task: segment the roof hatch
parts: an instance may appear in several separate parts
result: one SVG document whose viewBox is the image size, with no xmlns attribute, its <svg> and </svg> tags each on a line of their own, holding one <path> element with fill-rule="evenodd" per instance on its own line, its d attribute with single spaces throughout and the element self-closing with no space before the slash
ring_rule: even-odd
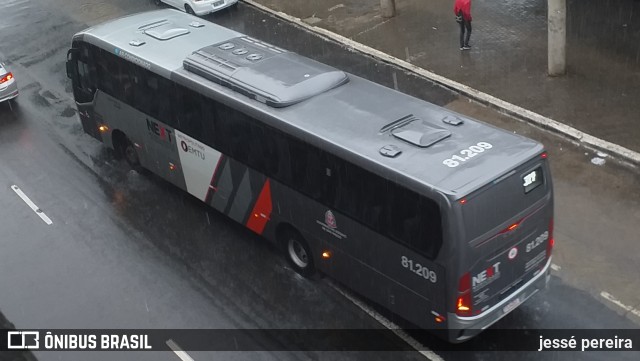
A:
<svg viewBox="0 0 640 361">
<path fill-rule="evenodd" d="M 187 57 L 183 63 L 185 70 L 232 89 L 274 107 L 285 107 L 297 103 L 346 83 L 349 79 L 345 73 L 329 66 L 249 37 L 242 36 L 206 47 L 196 51 Z"/>
<path fill-rule="evenodd" d="M 161 20 L 144 26 L 139 28 L 145 34 L 159 40 L 169 40 L 179 36 L 188 34 L 191 32 L 187 29 L 179 27 L 172 23 L 166 20 Z"/>
<path fill-rule="evenodd" d="M 452 133 L 448 130 L 419 119 L 412 114 L 409 114 L 382 128 L 381 131 L 391 130 L 391 134 L 397 138 L 422 148 L 428 147 L 452 135 Z"/>
</svg>

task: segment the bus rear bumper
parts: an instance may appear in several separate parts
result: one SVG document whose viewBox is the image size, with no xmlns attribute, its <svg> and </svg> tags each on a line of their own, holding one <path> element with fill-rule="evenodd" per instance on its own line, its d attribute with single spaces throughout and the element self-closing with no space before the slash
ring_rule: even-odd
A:
<svg viewBox="0 0 640 361">
<path fill-rule="evenodd" d="M 460 317 L 453 313 L 448 314 L 449 326 L 448 341 L 454 343 L 459 343 L 471 339 L 483 331 L 517 308 L 534 295 L 546 287 L 550 278 L 550 274 L 551 256 L 545 266 L 539 273 L 511 295 L 489 309 L 480 315 L 471 317 Z"/>
</svg>

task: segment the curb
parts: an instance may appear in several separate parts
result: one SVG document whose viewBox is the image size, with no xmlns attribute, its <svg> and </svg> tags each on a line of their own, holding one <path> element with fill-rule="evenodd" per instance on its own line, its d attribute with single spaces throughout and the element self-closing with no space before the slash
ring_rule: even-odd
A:
<svg viewBox="0 0 640 361">
<path fill-rule="evenodd" d="M 636 167 L 640 166 L 640 153 L 602 139 L 596 137 L 572 127 L 505 101 L 429 71 L 350 39 L 322 28 L 307 24 L 300 19 L 284 13 L 271 9 L 252 0 L 241 0 L 245 3 L 262 11 L 303 28 L 320 36 L 344 45 L 364 54 L 394 65 L 434 82 L 448 89 L 463 95 L 486 106 L 494 108 L 504 113 L 515 117 L 521 120 L 554 132 L 568 138 L 574 142 L 592 149 L 605 152 L 616 157 L 620 160 Z"/>
</svg>

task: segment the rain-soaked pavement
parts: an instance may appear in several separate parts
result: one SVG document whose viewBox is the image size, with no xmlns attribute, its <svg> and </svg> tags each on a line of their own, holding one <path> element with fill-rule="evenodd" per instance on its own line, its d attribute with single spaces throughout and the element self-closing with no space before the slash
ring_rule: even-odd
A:
<svg viewBox="0 0 640 361">
<path fill-rule="evenodd" d="M 274 249 L 261 239 L 158 178 L 133 172 L 116 160 L 95 141 L 82 133 L 64 74 L 64 58 L 71 34 L 93 23 L 129 13 L 155 8 L 149 2 L 118 0 L 107 3 L 82 0 L 6 1 L 0 8 L 4 18 L 0 55 L 11 63 L 22 90 L 16 110 L 0 103 L 0 299 L 0 321 L 13 323 L 17 328 L 354 328 L 370 329 L 382 326 L 333 289 L 328 280 L 310 281 L 294 274 Z M 596 155 L 559 138 L 467 101 L 435 85 L 321 39 L 241 4 L 238 10 L 213 15 L 209 19 L 413 95 L 542 141 L 550 151 L 556 192 L 556 247 L 554 263 L 561 267 L 552 277 L 550 287 L 494 326 L 498 328 L 616 328 L 637 328 L 639 320 L 601 297 L 603 290 L 637 309 L 640 305 L 637 226 L 640 222 L 640 187 L 637 172 L 622 167 L 607 157 L 601 167 L 590 163 Z M 189 352 L 195 360 L 218 359 L 424 360 L 418 352 L 310 352 L 214 353 Z M 560 353 L 454 352 L 436 352 L 445 360 L 510 360 L 516 357 L 527 360 L 565 359 L 569 360 L 638 359 L 637 353 Z M 150 360 L 177 359 L 171 353 L 33 353 L 38 360 Z M 18 185 L 55 221 L 50 227 L 41 221 L 11 190 L 13 183 Z M 497 350 L 511 342 L 480 337 L 474 342 L 487 343 Z M 440 343 L 429 337 L 416 336 L 426 347 L 437 348 Z"/>
<path fill-rule="evenodd" d="M 453 18 L 453 0 L 408 0 L 396 1 L 398 16 L 385 20 L 379 16 L 380 0 L 253 0 L 271 8 L 302 19 L 315 26 L 324 28 L 438 74 L 532 111 L 569 125 L 587 133 L 640 153 L 640 104 L 637 100 L 640 95 L 640 0 L 615 0 L 599 1 L 567 0 L 567 75 L 559 78 L 547 77 L 547 0 L 472 0 L 473 28 L 470 51 L 459 52 L 458 35 L 459 29 Z"/>
</svg>

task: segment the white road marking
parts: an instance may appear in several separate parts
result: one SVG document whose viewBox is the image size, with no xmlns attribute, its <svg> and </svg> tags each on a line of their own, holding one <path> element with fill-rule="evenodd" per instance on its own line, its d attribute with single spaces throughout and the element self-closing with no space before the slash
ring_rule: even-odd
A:
<svg viewBox="0 0 640 361">
<path fill-rule="evenodd" d="M 183 361 L 194 361 L 194 359 L 192 358 L 176 344 L 173 340 L 170 339 L 165 342 L 179 358 Z"/>
<path fill-rule="evenodd" d="M 331 12 L 339 8 L 341 8 L 345 7 L 345 5 L 341 3 L 342 4 L 338 4 L 328 9 L 329 12 Z"/>
<path fill-rule="evenodd" d="M 607 292 L 602 292 L 600 293 L 601 297 L 602 297 L 616 305 L 620 307 L 626 311 L 631 313 L 639 317 L 640 317 L 640 310 L 624 304 L 619 300 L 612 295 Z"/>
<path fill-rule="evenodd" d="M 329 285 L 358 307 L 368 314 L 386 328 L 390 330 L 400 338 L 412 347 L 428 360 L 435 361 L 444 361 L 441 357 L 410 336 L 402 329 L 397 325 L 383 316 L 379 314 L 366 305 L 361 301 L 344 290 L 337 285 L 330 281 L 328 281 Z"/>
<path fill-rule="evenodd" d="M 552 270 L 556 271 L 560 271 L 561 269 L 561 267 L 560 266 L 555 264 L 551 264 L 551 266 Z"/>
<path fill-rule="evenodd" d="M 12 185 L 11 187 L 16 194 L 43 220 L 47 225 L 51 225 L 53 223 L 49 217 L 34 203 L 30 200 L 28 196 L 16 185 Z"/>
</svg>

